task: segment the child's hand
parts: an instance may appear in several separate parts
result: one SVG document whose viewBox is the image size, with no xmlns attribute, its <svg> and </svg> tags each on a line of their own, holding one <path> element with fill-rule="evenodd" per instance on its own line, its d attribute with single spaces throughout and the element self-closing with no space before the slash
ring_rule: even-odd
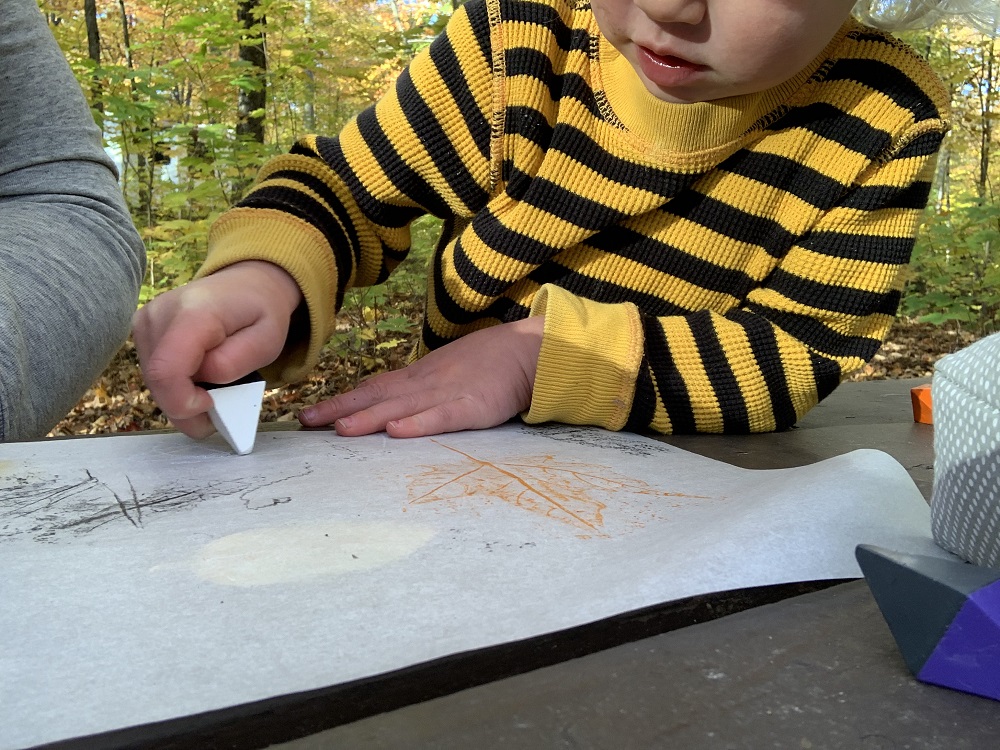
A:
<svg viewBox="0 0 1000 750">
<path fill-rule="evenodd" d="M 481 429 L 501 424 L 529 407 L 542 337 L 544 318 L 539 316 L 497 326 L 472 333 L 428 354 L 402 370 L 380 374 L 366 381 L 352 391 L 303 410 L 299 417 L 305 426 L 319 426 L 334 423 L 339 434 L 349 436 L 368 434 L 384 430 L 393 437 L 415 437 L 468 429 Z"/>
<path fill-rule="evenodd" d="M 212 275 L 160 295 L 137 311 L 133 319 L 133 335 L 145 381 L 158 405 L 178 430 L 192 437 L 204 437 L 215 431 L 206 413 L 213 403 L 207 391 L 194 385 L 194 381 L 228 383 L 274 361 L 280 353 L 286 341 L 291 314 L 301 301 L 301 293 L 294 279 L 278 266 L 261 261 L 245 261 L 225 268 Z"/>
</svg>

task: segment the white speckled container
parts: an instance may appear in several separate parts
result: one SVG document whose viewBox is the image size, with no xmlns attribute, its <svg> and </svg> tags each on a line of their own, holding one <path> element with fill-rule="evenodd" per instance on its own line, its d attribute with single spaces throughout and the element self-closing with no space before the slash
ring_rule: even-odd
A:
<svg viewBox="0 0 1000 750">
<path fill-rule="evenodd" d="M 944 548 L 977 565 L 1000 568 L 1000 334 L 993 334 L 937 362 L 932 383 L 932 403 L 934 423 L 935 475 L 931 507 L 932 529 L 935 541 Z"/>
</svg>

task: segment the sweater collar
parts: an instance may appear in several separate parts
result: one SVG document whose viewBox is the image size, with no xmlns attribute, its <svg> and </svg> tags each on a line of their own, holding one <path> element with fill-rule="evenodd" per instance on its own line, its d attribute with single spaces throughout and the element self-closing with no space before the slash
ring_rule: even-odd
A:
<svg viewBox="0 0 1000 750">
<path fill-rule="evenodd" d="M 789 101 L 831 54 L 856 24 L 848 20 L 818 57 L 795 75 L 777 86 L 757 93 L 689 104 L 680 104 L 661 101 L 648 92 L 630 64 L 603 36 L 599 36 L 599 49 L 596 87 L 602 89 L 612 113 L 610 119 L 619 121 L 633 138 L 664 155 L 670 154 L 685 161 L 712 160 L 719 152 L 730 151 L 752 130 L 771 119 L 768 115 Z"/>
</svg>

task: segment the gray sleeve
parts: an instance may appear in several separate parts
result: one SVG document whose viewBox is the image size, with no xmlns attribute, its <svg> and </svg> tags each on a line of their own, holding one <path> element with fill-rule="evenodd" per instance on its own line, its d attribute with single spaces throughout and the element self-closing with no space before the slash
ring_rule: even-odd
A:
<svg viewBox="0 0 1000 750">
<path fill-rule="evenodd" d="M 145 266 L 145 249 L 132 223 L 119 188 L 115 166 L 103 150 L 100 135 L 80 89 L 34 0 L 1 0 L 0 5 L 0 441 L 41 437 L 64 416 L 101 372 L 127 336 Z"/>
</svg>

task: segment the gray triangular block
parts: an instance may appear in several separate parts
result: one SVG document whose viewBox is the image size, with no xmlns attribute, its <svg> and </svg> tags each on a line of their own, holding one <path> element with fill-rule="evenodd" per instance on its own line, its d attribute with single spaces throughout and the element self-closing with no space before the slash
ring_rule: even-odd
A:
<svg viewBox="0 0 1000 750">
<path fill-rule="evenodd" d="M 856 557 L 863 574 L 908 666 L 915 675 L 919 673 L 971 593 L 999 579 L 1000 571 L 970 565 L 957 560 L 904 554 L 868 545 L 859 545 L 856 550 Z"/>
</svg>

